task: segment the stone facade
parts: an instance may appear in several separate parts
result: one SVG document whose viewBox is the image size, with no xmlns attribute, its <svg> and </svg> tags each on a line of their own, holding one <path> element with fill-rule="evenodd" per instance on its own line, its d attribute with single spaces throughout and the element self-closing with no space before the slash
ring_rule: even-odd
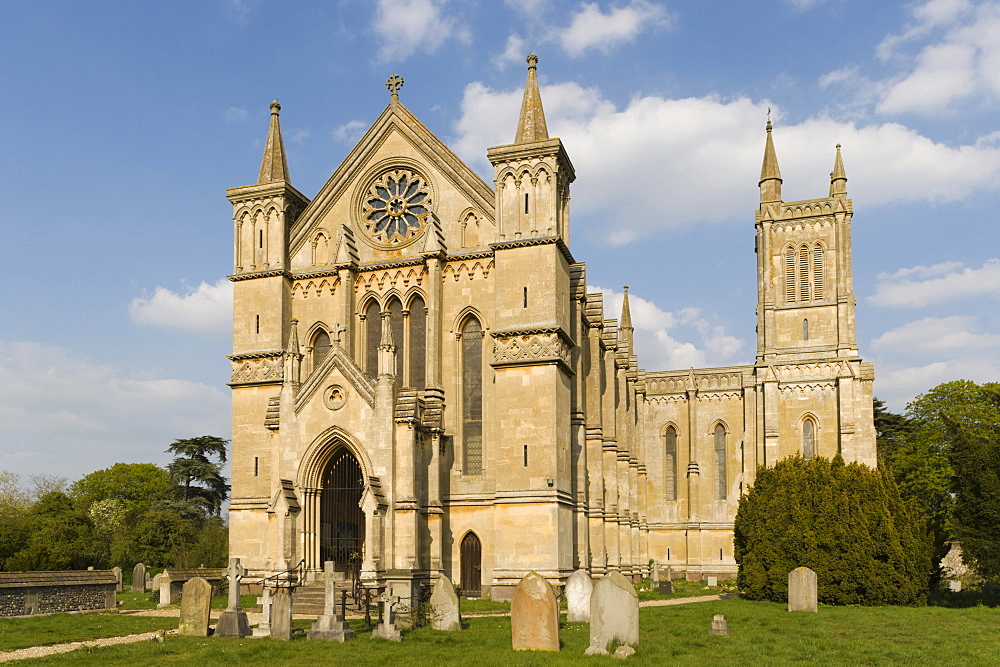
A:
<svg viewBox="0 0 1000 667">
<path fill-rule="evenodd" d="M 113 571 L 104 571 L 4 572 L 0 572 L 0 616 L 17 616 L 86 610 L 115 609 L 117 581 Z"/>
<path fill-rule="evenodd" d="M 275 101 L 258 183 L 228 190 L 234 209 L 233 457 L 230 551 L 252 570 L 275 572 L 304 561 L 316 573 L 325 560 L 405 599 L 444 572 L 468 594 L 509 597 L 520 578 L 534 570 L 558 586 L 576 569 L 649 576 L 650 559 L 690 578 L 734 575 L 731 528 L 740 495 L 752 484 L 756 467 L 793 454 L 833 456 L 875 465 L 871 365 L 861 361 L 855 341 L 850 228 L 852 212 L 838 146 L 828 198 L 785 203 L 769 123 L 756 224 L 758 268 L 758 349 L 753 365 L 653 372 L 639 368 L 627 298 L 619 320 L 605 312 L 601 293 L 586 293 L 586 268 L 570 251 L 569 189 L 576 173 L 561 140 L 548 137 L 532 56 L 515 143 L 487 150 L 495 172 L 494 187 L 482 181 L 399 102 L 399 78 L 390 79 L 391 103 L 312 200 L 290 185 Z"/>
</svg>

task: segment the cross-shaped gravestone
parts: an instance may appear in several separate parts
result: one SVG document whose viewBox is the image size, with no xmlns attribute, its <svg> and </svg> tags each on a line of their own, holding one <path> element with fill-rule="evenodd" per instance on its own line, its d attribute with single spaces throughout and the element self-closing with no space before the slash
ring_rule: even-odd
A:
<svg viewBox="0 0 1000 667">
<path fill-rule="evenodd" d="M 384 623 L 389 624 L 391 623 L 391 617 L 390 615 L 392 606 L 400 600 L 399 596 L 392 595 L 388 592 L 384 592 L 378 596 L 378 601 L 383 603 L 383 615 Z"/>
<path fill-rule="evenodd" d="M 404 83 L 403 79 L 399 74 L 394 74 L 387 79 L 386 86 L 391 93 L 393 98 L 398 97 L 398 91 Z"/>
<path fill-rule="evenodd" d="M 402 638 L 400 632 L 394 627 L 391 617 L 391 610 L 393 605 L 400 600 L 399 596 L 393 595 L 387 591 L 379 595 L 378 600 L 383 603 L 384 607 L 383 622 L 379 624 L 371 636 L 372 639 L 379 638 L 394 641 L 401 641 Z"/>
<path fill-rule="evenodd" d="M 229 579 L 229 590 L 227 611 L 240 611 L 240 602 L 239 583 L 246 573 L 246 569 L 240 564 L 239 559 L 232 559 L 227 570 Z"/>
</svg>

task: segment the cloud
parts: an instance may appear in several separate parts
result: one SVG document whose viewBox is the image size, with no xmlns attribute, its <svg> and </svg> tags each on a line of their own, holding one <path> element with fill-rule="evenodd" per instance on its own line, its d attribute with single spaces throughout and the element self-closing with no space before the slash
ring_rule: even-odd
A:
<svg viewBox="0 0 1000 667">
<path fill-rule="evenodd" d="M 467 40 L 467 30 L 452 16 L 446 16 L 443 10 L 447 4 L 447 0 L 378 0 L 372 28 L 382 45 L 377 59 L 381 62 L 396 62 L 404 60 L 418 51 L 433 53 L 450 37 L 455 36 L 462 40 Z"/>
<path fill-rule="evenodd" d="M 635 96 L 622 108 L 604 98 L 600 90 L 569 82 L 542 86 L 549 134 L 561 137 L 579 176 L 573 187 L 574 219 L 595 221 L 601 227 L 582 230 L 609 243 L 624 244 L 651 230 L 728 220 L 744 220 L 750 213 L 747 203 L 755 200 L 764 142 L 763 122 L 769 107 L 774 107 L 776 149 L 784 178 L 783 192 L 786 202 L 826 195 L 837 142 L 843 144 L 850 194 L 872 206 L 893 202 L 953 202 L 976 192 L 994 190 L 1000 182 L 1000 152 L 992 135 L 957 147 L 936 142 L 899 123 L 861 123 L 837 121 L 825 115 L 783 125 L 781 109 L 767 100 L 727 99 L 712 95 L 698 98 L 673 99 L 654 96 Z M 484 148 L 513 141 L 522 90 L 497 91 L 473 81 L 465 89 L 453 147 L 462 158 L 490 174 Z"/>
<path fill-rule="evenodd" d="M 947 317 L 930 317 L 915 321 L 889 331 L 872 341 L 872 349 L 878 352 L 902 352 L 910 355 L 916 354 L 968 353 L 972 351 L 992 348 L 1000 350 L 1000 335 L 977 333 L 978 325 L 977 318 L 972 316 L 949 316 Z"/>
<path fill-rule="evenodd" d="M 41 473 L 67 476 L 72 479 L 118 462 L 166 462 L 165 447 L 177 438 L 208 434 L 229 438 L 230 422 L 229 392 L 223 389 L 180 379 L 136 379 L 124 376 L 115 367 L 94 363 L 69 350 L 26 341 L 18 342 L 0 340 L 0 443 L 0 468 L 24 474 Z"/>
<path fill-rule="evenodd" d="M 901 307 L 922 307 L 932 304 L 976 296 L 1000 296 L 1000 258 L 987 259 L 980 268 L 966 267 L 958 262 L 946 262 L 929 267 L 921 266 L 901 269 L 893 273 L 881 273 L 876 278 L 875 293 L 867 298 L 868 302 L 878 306 Z"/>
<path fill-rule="evenodd" d="M 595 48 L 605 53 L 622 44 L 634 40 L 640 32 L 653 27 L 670 26 L 671 19 L 664 7 L 644 0 L 632 0 L 626 5 L 611 8 L 607 13 L 602 12 L 598 3 L 584 3 L 579 11 L 574 14 L 569 25 L 558 33 L 557 39 L 565 51 L 572 56 L 580 56 L 588 49 Z"/>
<path fill-rule="evenodd" d="M 227 108 L 225 113 L 227 121 L 233 122 L 245 119 L 247 115 L 247 110 L 243 108 L 231 106 Z"/>
<path fill-rule="evenodd" d="M 129 306 L 129 314 L 134 323 L 142 325 L 169 327 L 209 335 L 228 335 L 232 327 L 232 285 L 228 279 L 222 278 L 213 285 L 203 282 L 196 288 L 187 290 L 183 293 L 175 292 L 163 287 L 156 287 L 152 295 L 146 295 L 133 299 Z"/>
<path fill-rule="evenodd" d="M 226 0 L 226 10 L 231 19 L 244 26 L 248 23 L 252 16 L 261 5 L 263 0 Z"/>
<path fill-rule="evenodd" d="M 294 132 L 291 137 L 291 141 L 297 143 L 301 143 L 310 136 L 310 129 L 299 129 Z"/>
<path fill-rule="evenodd" d="M 524 44 L 524 40 L 514 33 L 508 37 L 504 51 L 493 59 L 494 65 L 501 71 L 505 69 L 508 64 L 521 62 L 526 56 Z"/>
<path fill-rule="evenodd" d="M 689 308 L 673 313 L 661 309 L 653 302 L 629 292 L 630 312 L 634 329 L 635 351 L 640 367 L 649 370 L 670 370 L 730 364 L 743 347 L 743 342 L 727 334 L 723 327 L 711 324 L 698 309 Z M 604 296 L 604 317 L 616 319 L 620 317 L 624 293 L 596 286 L 587 286 L 588 292 L 601 292 Z"/>
<path fill-rule="evenodd" d="M 352 145 L 359 141 L 368 127 L 368 124 L 359 120 L 352 120 L 334 129 L 332 135 L 335 141 Z"/>
</svg>

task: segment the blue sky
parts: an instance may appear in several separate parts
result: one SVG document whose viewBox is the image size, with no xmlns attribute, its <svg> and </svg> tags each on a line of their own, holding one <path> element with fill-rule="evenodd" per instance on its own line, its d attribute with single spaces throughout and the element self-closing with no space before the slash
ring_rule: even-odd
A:
<svg viewBox="0 0 1000 667">
<path fill-rule="evenodd" d="M 5 285 L 0 330 L 0 470 L 74 478 L 116 462 L 167 461 L 164 450 L 173 439 L 210 433 L 229 437 L 229 337 L 232 224 L 225 188 L 255 183 L 272 99 L 278 99 L 293 185 L 312 197 L 388 101 L 385 78 L 402 74 L 401 101 L 489 182 L 488 146 L 512 142 L 528 52 L 535 51 L 550 134 L 562 138 L 579 175 L 572 191 L 572 252 L 588 264 L 588 282 L 616 309 L 628 283 L 641 365 L 649 370 L 752 362 L 755 349 L 753 221 L 767 112 L 770 108 L 786 201 L 826 196 L 836 143 L 842 143 L 854 216 L 854 262 L 859 344 L 864 357 L 877 363 L 875 392 L 898 411 L 917 394 L 950 379 L 996 380 L 1000 375 L 1000 249 L 997 214 L 1000 209 L 1000 2 L 934 0 L 903 3 L 826 0 L 715 1 L 397 0 L 361 1 L 179 0 L 171 3 L 77 2 L 0 3 L 0 100 Z"/>
</svg>

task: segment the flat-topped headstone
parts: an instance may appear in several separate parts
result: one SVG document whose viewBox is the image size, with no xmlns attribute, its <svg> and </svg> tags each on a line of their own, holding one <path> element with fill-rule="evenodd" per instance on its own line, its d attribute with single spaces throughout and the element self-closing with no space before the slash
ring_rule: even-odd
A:
<svg viewBox="0 0 1000 667">
<path fill-rule="evenodd" d="M 440 574 L 438 579 L 434 586 L 430 600 L 430 604 L 432 608 L 432 626 L 434 630 L 453 631 L 462 631 L 461 622 L 459 600 L 453 583 L 445 574 Z"/>
<path fill-rule="evenodd" d="M 725 636 L 729 636 L 729 630 L 724 615 L 720 614 L 715 614 L 709 632 L 710 635 Z"/>
<path fill-rule="evenodd" d="M 240 563 L 240 558 L 231 558 L 227 569 L 229 581 L 229 592 L 227 609 L 220 616 L 217 622 L 214 634 L 216 636 L 241 637 L 251 636 L 252 632 L 245 612 L 241 611 L 239 594 L 240 582 L 246 572 Z"/>
<path fill-rule="evenodd" d="M 517 585 L 511 603 L 511 617 L 512 645 L 514 650 L 534 650 L 559 651 L 559 615 L 557 601 L 551 586 L 542 576 L 533 571 L 523 577 Z"/>
<path fill-rule="evenodd" d="M 715 576 L 708 576 L 707 579 L 707 586 L 710 587 L 717 587 L 718 583 L 717 577 Z"/>
<path fill-rule="evenodd" d="M 807 567 L 799 567 L 789 573 L 788 578 L 788 611 L 818 612 L 818 586 L 816 573 Z"/>
<path fill-rule="evenodd" d="M 590 611 L 591 597 L 594 586 L 592 579 L 588 571 L 580 569 L 571 574 L 566 583 L 565 592 L 567 603 L 567 622 L 590 622 Z"/>
<path fill-rule="evenodd" d="M 116 580 L 116 592 L 122 592 L 123 588 L 122 582 L 123 580 L 122 573 L 122 569 L 116 565 L 112 570 L 115 576 Z"/>
<path fill-rule="evenodd" d="M 271 597 L 270 614 L 270 638 L 278 640 L 291 641 L 292 632 L 293 597 L 291 588 L 285 587 L 277 588 Z"/>
<path fill-rule="evenodd" d="M 622 646 L 637 647 L 639 642 L 639 599 L 634 587 L 619 571 L 611 571 L 596 583 L 591 600 L 590 644 L 585 653 L 586 655 L 607 654 L 607 646 L 616 640 Z"/>
<path fill-rule="evenodd" d="M 387 591 L 379 595 L 378 599 L 383 605 L 383 620 L 373 631 L 370 637 L 372 639 L 384 639 L 392 641 L 401 641 L 402 637 L 400 632 L 393 624 L 392 610 L 393 606 L 401 599 Z"/>
<path fill-rule="evenodd" d="M 144 563 L 137 563 L 133 569 L 133 573 L 132 582 L 130 590 L 132 592 L 143 592 L 147 589 L 145 588 L 146 578 L 146 569 Z"/>
<path fill-rule="evenodd" d="M 197 577 L 191 579 L 184 584 L 182 594 L 178 631 L 178 635 L 203 637 L 208 636 L 212 585 L 203 578 Z"/>
<path fill-rule="evenodd" d="M 326 561 L 324 567 L 324 613 L 313 624 L 307 635 L 307 639 L 314 640 L 343 642 L 347 639 L 352 638 L 356 635 L 350 628 L 343 615 L 336 614 L 336 584 L 334 578 L 334 561 Z"/>
<path fill-rule="evenodd" d="M 668 581 L 660 581 L 658 585 L 658 591 L 660 595 L 671 595 L 674 593 L 674 589 L 672 581 L 666 580 Z"/>
</svg>

